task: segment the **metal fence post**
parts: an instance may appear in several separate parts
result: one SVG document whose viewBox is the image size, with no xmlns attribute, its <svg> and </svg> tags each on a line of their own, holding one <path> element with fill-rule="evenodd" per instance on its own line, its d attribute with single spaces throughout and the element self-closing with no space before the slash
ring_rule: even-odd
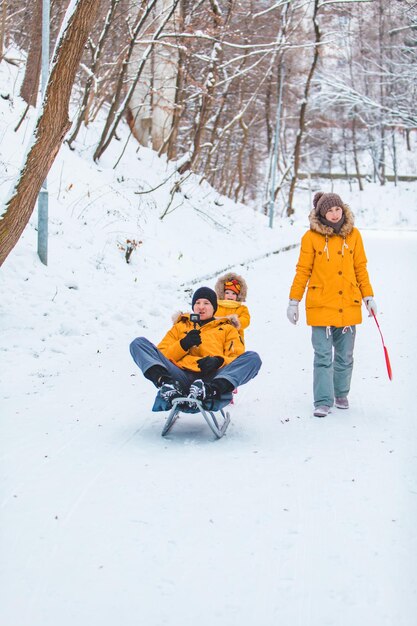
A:
<svg viewBox="0 0 417 626">
<path fill-rule="evenodd" d="M 38 244 L 37 251 L 40 259 L 43 264 L 47 265 L 48 259 L 48 200 L 47 179 L 45 179 L 38 197 Z M 50 0 L 42 0 L 42 54 L 41 77 L 41 92 L 43 100 L 45 94 L 49 71 L 49 51 L 50 29 Z"/>
</svg>

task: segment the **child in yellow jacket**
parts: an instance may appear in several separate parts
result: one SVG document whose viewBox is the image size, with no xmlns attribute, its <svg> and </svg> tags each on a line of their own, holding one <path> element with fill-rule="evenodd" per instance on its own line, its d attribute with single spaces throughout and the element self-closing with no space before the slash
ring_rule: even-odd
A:
<svg viewBox="0 0 417 626">
<path fill-rule="evenodd" d="M 216 317 L 225 317 L 233 319 L 237 322 L 237 328 L 242 342 L 244 345 L 244 332 L 250 323 L 250 316 L 248 308 L 244 303 L 247 296 L 247 285 L 243 277 L 233 272 L 228 272 L 217 280 L 215 287 L 215 291 L 218 299 L 218 308 L 216 313 Z"/>
</svg>

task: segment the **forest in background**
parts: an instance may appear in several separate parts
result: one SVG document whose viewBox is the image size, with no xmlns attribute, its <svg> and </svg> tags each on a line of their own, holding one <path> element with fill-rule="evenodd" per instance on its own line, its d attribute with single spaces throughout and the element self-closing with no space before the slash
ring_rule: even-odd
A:
<svg viewBox="0 0 417 626">
<path fill-rule="evenodd" d="M 239 202 L 261 202 L 266 212 L 271 194 L 287 215 L 292 214 L 294 190 L 299 180 L 307 175 L 355 177 L 361 189 L 369 178 L 384 184 L 401 176 L 397 161 L 398 148 L 412 150 L 411 133 L 417 129 L 416 101 L 417 81 L 417 4 L 411 0 L 356 0 L 343 2 L 332 0 L 97 0 L 98 13 L 84 48 L 71 97 L 72 125 L 65 138 L 71 148 L 76 144 L 81 125 L 93 123 L 100 111 L 106 117 L 94 155 L 97 162 L 117 135 L 120 120 L 128 120 L 134 140 L 180 162 L 180 175 L 185 179 L 190 171 L 198 173 L 221 193 Z M 11 52 L 16 46 L 28 53 L 21 95 L 30 107 L 39 104 L 41 49 L 42 0 L 2 0 L 0 22 L 0 50 L 2 62 L 18 63 Z M 51 0 L 51 55 L 66 12 L 70 0 Z"/>
</svg>

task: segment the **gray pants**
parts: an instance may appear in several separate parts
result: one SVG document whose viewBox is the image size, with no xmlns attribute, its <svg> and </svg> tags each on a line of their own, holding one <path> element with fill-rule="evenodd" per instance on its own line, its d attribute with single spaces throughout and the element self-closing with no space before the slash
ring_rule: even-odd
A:
<svg viewBox="0 0 417 626">
<path fill-rule="evenodd" d="M 250 351 L 244 353 L 238 357 L 231 363 L 214 372 L 212 375 L 203 377 L 201 372 L 196 372 L 179 368 L 166 358 L 158 348 L 147 339 L 143 337 L 137 337 L 130 345 L 130 352 L 135 362 L 144 374 L 151 367 L 155 365 L 161 365 L 165 367 L 174 380 L 180 382 L 184 390 L 188 390 L 192 382 L 197 379 L 202 379 L 209 382 L 218 378 L 226 379 L 236 388 L 246 383 L 257 375 L 262 363 L 260 357 L 256 352 Z"/>
<path fill-rule="evenodd" d="M 353 365 L 353 355 L 356 332 L 356 326 L 351 326 L 343 328 L 336 327 L 312 326 L 312 342 L 314 350 L 314 365 L 313 384 L 314 406 L 333 406 L 335 397 L 345 397 L 349 394 Z"/>
</svg>

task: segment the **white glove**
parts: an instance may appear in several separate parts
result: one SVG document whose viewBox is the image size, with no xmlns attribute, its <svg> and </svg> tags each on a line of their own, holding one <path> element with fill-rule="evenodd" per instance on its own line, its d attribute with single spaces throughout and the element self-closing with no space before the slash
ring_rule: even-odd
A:
<svg viewBox="0 0 417 626">
<path fill-rule="evenodd" d="M 287 316 L 290 322 L 295 325 L 299 319 L 299 302 L 296 300 L 290 299 L 289 302 L 287 310 Z"/>
<path fill-rule="evenodd" d="M 376 316 L 377 312 L 377 306 L 375 301 L 373 297 L 364 297 L 364 302 L 369 314 L 370 315 L 367 316 L 372 317 L 373 312 Z"/>
</svg>

